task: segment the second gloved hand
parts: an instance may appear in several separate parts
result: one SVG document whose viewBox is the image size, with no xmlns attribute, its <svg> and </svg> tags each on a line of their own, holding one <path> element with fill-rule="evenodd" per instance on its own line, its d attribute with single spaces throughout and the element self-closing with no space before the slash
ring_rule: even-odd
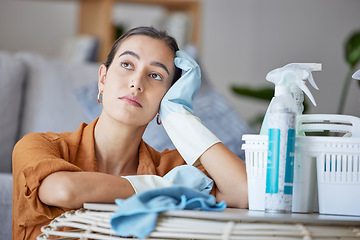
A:
<svg viewBox="0 0 360 240">
<path fill-rule="evenodd" d="M 177 51 L 174 62 L 177 67 L 186 72 L 183 75 L 169 90 L 162 99 L 160 109 L 160 117 L 163 125 L 167 133 L 180 154 L 189 165 L 195 165 L 198 158 L 210 147 L 216 143 L 221 141 L 201 123 L 200 119 L 193 115 L 193 99 L 199 90 L 201 83 L 201 73 L 199 65 L 186 53 L 183 51 Z"/>
</svg>

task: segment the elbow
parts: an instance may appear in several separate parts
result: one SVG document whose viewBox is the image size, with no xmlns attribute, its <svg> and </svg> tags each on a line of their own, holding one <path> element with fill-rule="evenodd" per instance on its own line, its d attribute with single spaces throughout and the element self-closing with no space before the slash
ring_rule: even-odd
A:
<svg viewBox="0 0 360 240">
<path fill-rule="evenodd" d="M 242 196 L 243 197 L 239 200 L 241 201 L 238 201 L 232 205 L 228 206 L 231 207 L 244 209 L 248 209 L 248 198 L 246 194 L 246 197 Z"/>
<path fill-rule="evenodd" d="M 39 199 L 46 205 L 66 208 L 72 209 L 79 208 L 83 205 L 77 201 L 77 190 L 75 189 L 75 185 L 68 176 L 64 176 L 60 173 L 52 174 L 45 178 L 40 186 L 39 191 Z"/>
<path fill-rule="evenodd" d="M 244 189 L 236 189 L 236 191 L 232 191 L 227 193 L 223 193 L 219 191 L 216 192 L 216 195 L 217 201 L 225 201 L 227 205 L 227 207 L 234 208 L 248 209 L 248 193 L 247 188 Z"/>
<path fill-rule="evenodd" d="M 240 201 L 238 201 L 237 206 L 234 207 L 246 209 L 249 207 L 248 200 L 248 193 L 247 184 L 245 188 L 240 190 L 239 197 Z"/>
<path fill-rule="evenodd" d="M 69 183 L 71 184 L 66 185 L 62 184 L 58 184 L 55 189 L 56 189 L 57 193 L 56 194 L 56 198 L 57 199 L 53 198 L 53 205 L 60 207 L 62 207 L 72 209 L 76 209 L 82 207 L 82 203 L 80 203 L 77 199 L 77 194 L 78 196 L 76 189 L 74 188 L 74 184 Z"/>
</svg>

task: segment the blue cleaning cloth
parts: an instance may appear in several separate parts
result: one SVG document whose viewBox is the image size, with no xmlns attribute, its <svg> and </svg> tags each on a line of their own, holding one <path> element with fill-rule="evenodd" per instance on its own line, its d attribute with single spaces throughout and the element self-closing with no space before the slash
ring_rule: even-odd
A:
<svg viewBox="0 0 360 240">
<path fill-rule="evenodd" d="M 122 199 L 116 199 L 115 202 L 119 207 L 112 217 L 110 222 L 113 230 L 118 234 L 125 237 L 134 236 L 138 238 L 144 238 L 154 230 L 155 228 L 159 212 L 171 210 L 181 210 L 179 209 L 190 210 L 223 211 L 226 207 L 226 203 L 223 201 L 217 204 L 215 197 L 184 186 L 171 186 L 173 187 L 162 188 L 146 191 L 124 200 Z"/>
<path fill-rule="evenodd" d="M 213 187 L 213 180 L 208 177 L 202 171 L 195 167 L 188 165 L 182 165 L 174 168 L 166 174 L 163 178 L 173 183 L 173 185 L 179 185 L 197 190 L 203 193 L 209 194 L 211 191 Z"/>
</svg>

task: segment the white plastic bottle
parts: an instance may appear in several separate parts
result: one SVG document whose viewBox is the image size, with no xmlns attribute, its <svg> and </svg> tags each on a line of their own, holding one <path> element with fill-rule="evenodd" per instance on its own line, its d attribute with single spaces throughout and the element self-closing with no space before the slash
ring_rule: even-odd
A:
<svg viewBox="0 0 360 240">
<path fill-rule="evenodd" d="M 312 76 L 312 71 L 321 71 L 321 64 L 315 63 L 292 63 L 273 70 L 267 74 L 266 80 L 275 83 L 275 95 L 271 101 L 267 110 L 261 129 L 260 134 L 269 136 L 269 143 L 267 167 L 266 180 L 265 205 L 265 210 L 270 211 L 292 211 L 292 205 L 293 182 L 294 168 L 296 124 L 296 116 L 302 114 L 303 110 L 304 92 L 316 107 L 316 103 L 310 91 L 306 86 L 305 81 L 308 80 L 311 85 L 316 89 L 318 89 Z"/>
<path fill-rule="evenodd" d="M 297 108 L 297 104 L 290 92 L 290 87 L 286 85 L 286 81 L 281 81 L 285 84 L 276 85 L 275 90 L 275 95 L 269 110 L 268 121 L 268 127 L 269 143 L 267 167 L 265 201 L 265 211 L 277 211 L 290 212 L 292 208 L 292 199 L 293 181 L 295 146 L 295 132 Z M 286 74 L 292 74 L 291 71 L 283 71 L 282 78 L 286 79 Z"/>
</svg>

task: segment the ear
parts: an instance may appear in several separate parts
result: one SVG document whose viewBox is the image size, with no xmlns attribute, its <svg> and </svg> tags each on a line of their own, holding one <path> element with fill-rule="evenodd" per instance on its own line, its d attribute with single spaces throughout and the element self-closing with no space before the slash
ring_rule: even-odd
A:
<svg viewBox="0 0 360 240">
<path fill-rule="evenodd" d="M 103 64 L 102 64 L 99 69 L 98 87 L 99 91 L 102 91 L 103 90 L 106 78 L 107 69 L 105 65 Z"/>
</svg>

